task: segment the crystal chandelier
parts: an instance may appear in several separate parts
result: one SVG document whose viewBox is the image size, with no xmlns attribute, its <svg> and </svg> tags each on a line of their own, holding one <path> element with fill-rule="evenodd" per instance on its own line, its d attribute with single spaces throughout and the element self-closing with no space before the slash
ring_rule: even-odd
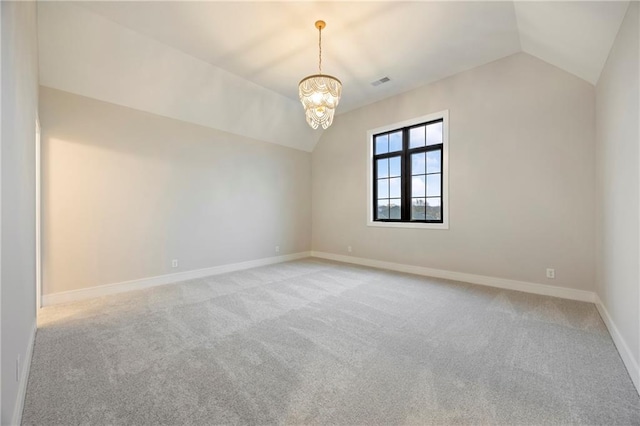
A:
<svg viewBox="0 0 640 426">
<path fill-rule="evenodd" d="M 330 75 L 322 74 L 322 58 L 321 33 L 326 24 L 323 20 L 315 21 L 315 26 L 319 31 L 319 73 L 305 78 L 299 83 L 299 98 L 305 110 L 307 123 L 315 130 L 320 126 L 326 130 L 332 123 L 335 109 L 339 102 L 342 90 L 342 83 L 336 78 Z"/>
</svg>

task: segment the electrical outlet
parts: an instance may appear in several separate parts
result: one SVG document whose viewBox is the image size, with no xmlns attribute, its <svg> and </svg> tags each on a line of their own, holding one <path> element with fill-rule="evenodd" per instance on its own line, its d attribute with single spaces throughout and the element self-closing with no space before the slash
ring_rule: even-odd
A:
<svg viewBox="0 0 640 426">
<path fill-rule="evenodd" d="M 178 266 L 178 259 L 173 259 L 172 262 L 172 268 L 177 268 Z"/>
<path fill-rule="evenodd" d="M 280 252 L 280 246 L 275 246 L 275 252 L 278 253 Z"/>
<path fill-rule="evenodd" d="M 352 253 L 352 246 L 348 246 L 347 249 L 349 253 Z"/>
<path fill-rule="evenodd" d="M 555 269 L 551 268 L 547 268 L 546 273 L 547 278 L 550 279 L 555 279 Z"/>
</svg>

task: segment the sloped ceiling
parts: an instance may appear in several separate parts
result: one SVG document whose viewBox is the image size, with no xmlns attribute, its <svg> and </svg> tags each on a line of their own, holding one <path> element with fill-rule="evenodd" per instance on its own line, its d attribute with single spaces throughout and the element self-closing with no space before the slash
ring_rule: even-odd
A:
<svg viewBox="0 0 640 426">
<path fill-rule="evenodd" d="M 579 77 L 595 85 L 598 80 L 623 19 L 629 2 L 597 2 L 514 2 L 521 47 L 523 51 L 539 58 Z"/>
<path fill-rule="evenodd" d="M 42 84 L 284 145 L 311 151 L 321 132 L 308 130 L 297 97 L 297 84 L 304 76 L 318 72 L 318 34 L 313 24 L 318 18 L 328 22 L 323 34 L 323 72 L 339 77 L 345 86 L 338 114 L 522 51 L 542 59 L 595 85 L 627 8 L 629 2 L 487 2 L 319 1 L 245 2 L 99 2 L 92 1 L 76 3 L 39 3 L 40 72 Z M 374 87 L 371 82 L 387 76 L 391 81 Z M 252 98 L 258 99 L 257 111 L 250 106 Z"/>
</svg>

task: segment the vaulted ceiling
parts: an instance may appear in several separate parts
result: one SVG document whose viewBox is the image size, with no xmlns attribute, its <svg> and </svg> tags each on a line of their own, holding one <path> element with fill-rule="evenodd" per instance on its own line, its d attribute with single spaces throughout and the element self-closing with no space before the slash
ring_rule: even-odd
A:
<svg viewBox="0 0 640 426">
<path fill-rule="evenodd" d="M 317 70 L 317 31 L 314 27 L 315 20 L 322 19 L 328 23 L 324 35 L 324 72 L 337 76 L 344 82 L 345 96 L 340 111 L 346 111 L 385 96 L 419 86 L 522 50 L 593 83 L 597 81 L 629 2 L 407 2 L 399 1 L 377 2 L 335 2 L 86 2 L 80 4 L 112 20 L 228 71 L 293 99 L 297 99 L 297 81 Z M 385 85 L 374 87 L 369 83 L 386 76 L 391 80 Z"/>
<path fill-rule="evenodd" d="M 338 77 L 344 84 L 343 97 L 337 112 L 341 113 L 519 52 L 526 52 L 594 84 L 598 79 L 627 8 L 628 1 L 517 2 L 395 1 L 342 1 L 218 2 L 145 1 L 103 2 L 89 1 L 77 3 L 72 6 L 88 12 L 151 41 L 165 45 L 252 84 L 297 102 L 297 82 L 307 75 L 316 73 L 318 64 L 318 32 L 313 25 L 318 18 L 328 23 L 323 33 L 323 72 Z M 55 5 L 41 6 L 40 48 L 45 50 L 41 68 L 42 80 L 54 86 L 57 76 L 68 71 L 64 62 L 86 65 L 88 56 L 97 58 L 96 53 L 82 53 L 80 48 L 66 45 L 73 39 L 98 39 L 94 28 L 76 26 L 68 41 L 56 43 L 60 32 L 69 31 L 69 20 L 51 18 Z M 99 42 L 95 49 L 105 48 L 101 62 L 107 62 L 115 45 L 103 46 Z M 389 82 L 375 86 L 370 83 L 387 76 Z M 95 32 L 90 35 L 80 34 L 84 30 Z M 84 56 L 80 61 L 72 55 Z M 151 53 L 140 51 L 142 57 Z"/>
</svg>

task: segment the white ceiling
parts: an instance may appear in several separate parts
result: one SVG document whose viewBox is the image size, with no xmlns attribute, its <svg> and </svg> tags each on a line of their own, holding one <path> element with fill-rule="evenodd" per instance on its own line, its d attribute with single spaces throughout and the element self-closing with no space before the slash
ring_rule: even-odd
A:
<svg viewBox="0 0 640 426">
<path fill-rule="evenodd" d="M 317 31 L 314 27 L 315 20 L 322 19 L 328 23 L 323 35 L 323 72 L 338 77 L 344 83 L 343 95 L 338 114 L 521 51 L 531 54 L 592 83 L 596 83 L 628 6 L 628 1 L 578 2 L 442 2 L 364 1 L 198 2 L 91 2 L 78 4 L 112 21 L 296 101 L 299 79 L 317 72 Z M 390 82 L 374 87 L 369 83 L 388 75 Z"/>
<path fill-rule="evenodd" d="M 593 84 L 597 83 L 628 6 L 628 2 L 518 2 L 514 3 L 518 25 L 521 46 L 523 51 L 576 75 Z"/>
</svg>

